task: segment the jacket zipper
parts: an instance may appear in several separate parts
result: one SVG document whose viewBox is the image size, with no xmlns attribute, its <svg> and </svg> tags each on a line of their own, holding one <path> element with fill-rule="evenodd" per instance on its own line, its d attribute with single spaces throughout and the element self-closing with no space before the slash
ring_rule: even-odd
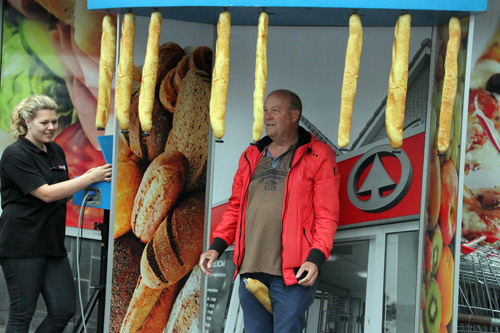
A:
<svg viewBox="0 0 500 333">
<path fill-rule="evenodd" d="M 251 182 L 252 175 L 252 171 L 251 164 L 247 157 L 246 152 L 244 156 L 248 164 L 249 168 L 249 177 L 248 184 L 246 184 L 246 187 L 245 194 L 242 201 L 241 200 L 241 205 L 240 210 L 241 208 L 240 215 L 239 242 L 240 246 L 238 248 L 238 253 L 236 263 L 238 265 L 237 270 L 238 272 L 240 266 L 238 263 L 240 262 L 240 258 L 242 250 L 241 243 L 242 237 L 243 217 L 243 213 L 247 195 L 248 195 L 248 189 L 250 180 Z"/>
</svg>

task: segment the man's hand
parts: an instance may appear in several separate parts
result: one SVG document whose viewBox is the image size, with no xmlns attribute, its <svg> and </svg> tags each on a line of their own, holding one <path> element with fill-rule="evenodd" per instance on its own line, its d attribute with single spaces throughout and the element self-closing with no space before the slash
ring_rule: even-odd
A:
<svg viewBox="0 0 500 333">
<path fill-rule="evenodd" d="M 218 252 L 214 250 L 210 249 L 200 255 L 199 266 L 202 271 L 206 276 L 210 276 L 212 273 L 212 269 L 214 261 L 218 259 Z"/>
<path fill-rule="evenodd" d="M 299 280 L 298 283 L 299 285 L 308 286 L 308 287 L 313 285 L 315 281 L 318 276 L 318 268 L 314 263 L 307 261 L 305 261 L 301 266 L 297 272 L 296 276 L 294 276 L 298 279 L 304 272 L 306 274 L 304 278 Z"/>
</svg>

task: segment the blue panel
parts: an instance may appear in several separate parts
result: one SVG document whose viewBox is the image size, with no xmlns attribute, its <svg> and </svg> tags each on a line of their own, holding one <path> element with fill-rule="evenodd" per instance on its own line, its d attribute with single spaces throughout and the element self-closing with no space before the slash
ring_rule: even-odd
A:
<svg viewBox="0 0 500 333">
<path fill-rule="evenodd" d="M 408 11 L 412 16 L 412 26 L 428 26 L 437 25 L 448 22 L 452 15 L 461 17 L 487 10 L 487 0 L 390 0 L 380 1 L 358 0 L 347 1 L 343 0 L 327 1 L 322 0 L 300 1 L 267 0 L 255 1 L 242 0 L 226 1 L 219 0 L 211 1 L 179 0 L 180 1 L 146 0 L 141 1 L 133 0 L 88 0 L 88 9 L 109 10 L 113 12 L 124 12 L 130 10 L 141 16 L 149 16 L 154 9 L 160 10 L 164 18 L 189 22 L 216 24 L 220 12 L 225 9 L 231 12 L 231 20 L 233 25 L 257 25 L 259 13 L 264 9 L 270 16 L 269 26 L 348 26 L 348 18 L 355 9 L 361 17 L 364 26 L 394 26 L 398 16 L 404 11 Z"/>
</svg>

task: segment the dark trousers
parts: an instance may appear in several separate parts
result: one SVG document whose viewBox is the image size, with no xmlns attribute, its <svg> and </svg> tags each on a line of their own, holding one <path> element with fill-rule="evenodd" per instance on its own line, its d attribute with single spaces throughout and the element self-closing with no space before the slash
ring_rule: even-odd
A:
<svg viewBox="0 0 500 333">
<path fill-rule="evenodd" d="M 248 274 L 243 274 L 240 278 L 240 286 L 239 291 L 240 303 L 243 311 L 245 332 L 250 333 L 265 333 L 269 332 L 290 333 L 297 333 L 302 332 L 306 324 L 305 317 L 305 313 L 314 300 L 318 282 L 317 280 L 312 287 L 305 287 L 297 284 L 286 286 L 282 277 L 261 273 L 252 273 Z M 250 277 L 258 280 L 265 284 L 269 289 L 270 296 L 273 315 L 268 312 L 254 296 L 251 292 L 247 290 L 243 281 L 244 277 Z"/>
<path fill-rule="evenodd" d="M 10 299 L 9 317 L 6 329 L 6 333 L 28 332 L 31 320 L 36 309 L 38 299 L 41 292 L 47 307 L 47 316 L 39 326 L 35 332 L 63 332 L 70 319 L 74 316 L 76 307 L 75 288 L 71 268 L 67 257 L 58 257 L 44 256 L 33 258 L 2 258 L 0 262 L 3 270 Z"/>
</svg>

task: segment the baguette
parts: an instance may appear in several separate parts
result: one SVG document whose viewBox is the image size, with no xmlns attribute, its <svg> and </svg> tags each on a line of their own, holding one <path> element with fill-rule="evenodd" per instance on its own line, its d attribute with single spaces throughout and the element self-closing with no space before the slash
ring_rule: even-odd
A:
<svg viewBox="0 0 500 333">
<path fill-rule="evenodd" d="M 445 73 L 444 77 L 440 112 L 438 136 L 437 148 L 440 153 L 446 152 L 449 146 L 450 139 L 451 123 L 454 102 L 456 94 L 458 73 L 457 60 L 460 46 L 461 32 L 461 28 L 459 20 L 455 17 L 451 17 L 449 24 L 449 40 L 448 40 L 444 67 Z"/>
<path fill-rule="evenodd" d="M 128 130 L 130 123 L 130 108 L 132 92 L 132 86 L 134 65 L 133 61 L 135 26 L 135 15 L 131 12 L 129 12 L 124 15 L 122 26 L 122 33 L 120 45 L 120 55 L 118 67 L 116 91 L 115 94 L 115 106 L 117 119 L 121 130 Z"/>
<path fill-rule="evenodd" d="M 217 28 L 216 55 L 212 78 L 212 85 L 210 103 L 210 119 L 211 125 L 215 138 L 220 139 L 224 136 L 225 130 L 225 117 L 227 98 L 229 67 L 230 35 L 231 31 L 231 14 L 227 11 L 222 11 L 219 17 Z"/>
<path fill-rule="evenodd" d="M 341 100 L 340 113 L 340 117 L 338 133 L 338 143 L 339 147 L 346 147 L 349 143 L 352 118 L 353 106 L 356 92 L 362 46 L 363 37 L 362 32 L 362 26 L 360 18 L 358 14 L 352 14 L 349 21 L 349 37 L 347 45 Z"/>
<path fill-rule="evenodd" d="M 143 69 L 142 81 L 140 90 L 139 103 L 139 118 L 142 130 L 145 132 L 149 132 L 152 127 L 152 112 L 154 101 L 156 85 L 158 66 L 159 48 L 162 17 L 160 11 L 154 11 L 151 16 L 145 61 Z"/>
<path fill-rule="evenodd" d="M 253 99 L 254 104 L 253 109 L 254 120 L 252 132 L 253 140 L 257 141 L 261 138 L 263 129 L 263 120 L 264 112 L 263 108 L 265 95 L 267 75 L 267 46 L 268 24 L 269 19 L 267 12 L 261 12 L 259 19 L 256 53 L 255 82 L 255 87 Z"/>
<path fill-rule="evenodd" d="M 392 52 L 392 65 L 389 82 L 389 88 L 386 107 L 386 130 L 392 148 L 396 149 L 402 147 L 404 118 L 406 99 L 408 75 L 408 64 L 409 48 L 411 28 L 411 16 L 408 14 L 402 14 L 399 18 L 396 24 L 395 31 L 395 37 Z"/>
<path fill-rule="evenodd" d="M 270 314 L 273 314 L 269 293 L 268 287 L 258 280 L 250 278 L 244 279 L 245 286 L 259 301 Z"/>
<path fill-rule="evenodd" d="M 116 40 L 116 28 L 112 16 L 108 14 L 103 18 L 102 25 L 101 52 L 99 66 L 98 93 L 96 117 L 96 128 L 102 131 L 105 127 L 108 119 L 110 103 L 111 87 L 115 66 Z"/>
</svg>

